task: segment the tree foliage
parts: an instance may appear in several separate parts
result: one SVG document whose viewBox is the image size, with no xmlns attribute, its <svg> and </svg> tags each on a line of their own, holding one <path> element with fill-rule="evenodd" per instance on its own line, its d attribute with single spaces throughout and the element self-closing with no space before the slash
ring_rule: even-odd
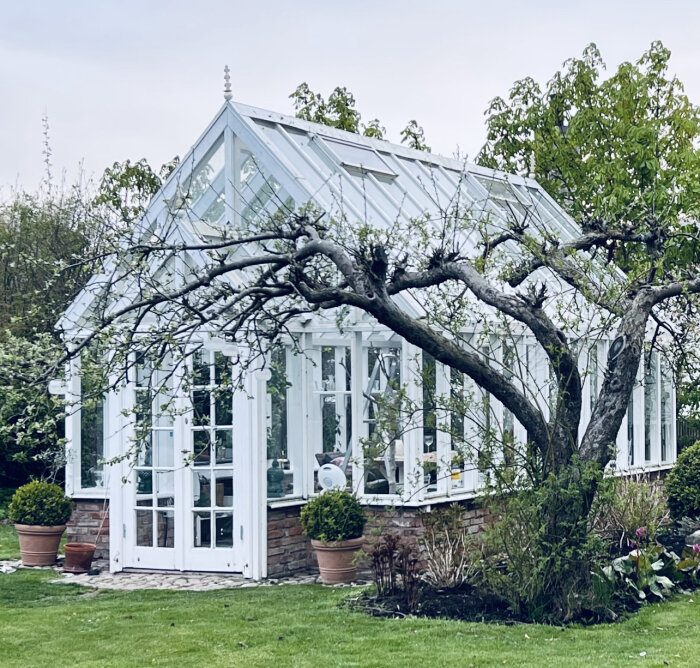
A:
<svg viewBox="0 0 700 668">
<path fill-rule="evenodd" d="M 54 373 L 56 362 L 61 357 L 61 348 L 51 335 L 44 333 L 35 335 L 28 339 L 6 334 L 0 346 L 0 391 L 2 398 L 0 405 L 0 486 L 12 486 L 24 482 L 30 477 L 45 477 L 54 478 L 61 473 L 61 467 L 65 460 L 63 456 L 63 423 L 65 416 L 63 402 L 60 397 L 49 395 L 46 386 L 46 379 Z"/>
<path fill-rule="evenodd" d="M 640 281 L 653 276 L 669 280 L 691 274 L 700 259 L 697 228 L 700 205 L 700 109 L 688 99 L 678 78 L 669 74 L 670 51 L 657 41 L 635 63 L 625 62 L 610 77 L 605 77 L 605 65 L 597 48 L 591 43 L 580 58 L 572 58 L 544 87 L 528 77 L 514 83 L 507 99 L 496 97 L 487 109 L 488 139 L 477 159 L 484 165 L 521 174 L 531 173 L 586 230 L 613 230 L 639 233 L 639 243 L 622 244 L 612 237 L 603 252 Z M 697 300 L 692 297 L 678 301 L 655 316 L 656 327 L 666 330 L 677 373 L 680 403 L 687 414 L 700 410 L 700 398 L 694 378 L 700 370 L 697 354 Z"/>
<path fill-rule="evenodd" d="M 650 230 L 661 220 L 689 226 L 689 232 L 694 233 L 692 222 L 700 212 L 700 155 L 697 149 L 700 136 L 700 111 L 684 94 L 682 82 L 668 73 L 670 53 L 660 42 L 654 42 L 636 63 L 625 62 L 609 77 L 604 77 L 605 65 L 595 44 L 588 45 L 580 58 L 569 59 L 544 87 L 528 77 L 514 83 L 507 99 L 496 97 L 487 108 L 487 142 L 478 157 L 479 162 L 487 166 L 525 175 L 534 171 L 534 176 L 579 223 L 590 225 L 595 223 L 624 225 L 634 222 L 637 231 Z"/>
<path fill-rule="evenodd" d="M 301 119 L 322 124 L 342 130 L 378 139 L 385 139 L 386 129 L 377 118 L 373 119 L 366 125 L 361 122 L 361 114 L 356 108 L 356 101 L 354 95 L 344 87 L 336 87 L 329 96 L 327 100 L 320 94 L 312 91 L 306 82 L 302 82 L 289 97 L 293 100 L 296 116 Z M 424 131 L 415 120 L 411 120 L 401 132 L 401 141 L 411 147 L 419 150 L 430 151 L 430 147 L 425 144 Z"/>
<path fill-rule="evenodd" d="M 45 197 L 18 192 L 10 201 L 0 204 L 0 331 L 7 331 L 20 336 L 29 336 L 36 332 L 51 332 L 57 316 L 68 302 L 83 286 L 96 265 L 84 259 L 96 257 L 98 240 L 101 233 L 81 191 L 75 189 L 63 197 Z"/>
</svg>

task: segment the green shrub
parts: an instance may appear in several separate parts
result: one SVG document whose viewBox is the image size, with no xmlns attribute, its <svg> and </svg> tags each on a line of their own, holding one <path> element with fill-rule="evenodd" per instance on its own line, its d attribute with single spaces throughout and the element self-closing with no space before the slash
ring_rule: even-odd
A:
<svg viewBox="0 0 700 668">
<path fill-rule="evenodd" d="M 700 515 L 700 440 L 680 454 L 677 461 L 666 480 L 666 489 L 668 497 L 668 506 L 673 519 L 680 519 L 684 517 L 694 517 Z"/>
<path fill-rule="evenodd" d="M 40 481 L 33 481 L 17 489 L 12 498 L 9 509 L 9 517 L 12 522 L 20 524 L 47 526 L 53 526 L 65 524 L 71 516 L 72 508 L 72 502 L 58 485 Z"/>
<path fill-rule="evenodd" d="M 326 491 L 309 502 L 301 511 L 301 522 L 305 534 L 311 538 L 325 542 L 340 541 L 362 537 L 366 520 L 362 507 L 357 499 L 351 494 L 345 491 Z"/>
<path fill-rule="evenodd" d="M 635 534 L 638 528 L 643 527 L 648 540 L 653 543 L 661 526 L 669 523 L 669 515 L 664 491 L 658 484 L 654 484 L 646 473 L 621 477 L 609 477 L 602 482 L 598 489 L 590 523 L 594 533 L 610 544 L 615 546 L 615 550 L 625 550 L 632 541 L 637 541 Z"/>
</svg>

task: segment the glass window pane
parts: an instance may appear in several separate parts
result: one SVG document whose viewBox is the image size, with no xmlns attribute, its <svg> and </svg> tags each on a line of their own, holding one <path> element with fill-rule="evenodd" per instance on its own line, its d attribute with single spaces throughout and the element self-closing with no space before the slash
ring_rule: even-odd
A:
<svg viewBox="0 0 700 668">
<path fill-rule="evenodd" d="M 156 511 L 158 527 L 157 543 L 157 547 L 174 548 L 174 511 Z"/>
<path fill-rule="evenodd" d="M 153 432 L 154 450 L 154 465 L 158 467 L 170 467 L 174 466 L 174 431 L 157 430 Z"/>
<path fill-rule="evenodd" d="M 210 432 L 207 430 L 193 430 L 194 464 L 196 466 L 208 465 L 211 460 L 210 445 Z"/>
<path fill-rule="evenodd" d="M 193 471 L 193 506 L 198 507 L 211 507 L 211 473 L 208 471 Z"/>
<path fill-rule="evenodd" d="M 215 416 L 217 425 L 232 425 L 232 393 L 229 389 L 224 391 L 219 393 L 215 400 Z"/>
<path fill-rule="evenodd" d="M 193 513 L 193 537 L 194 547 L 211 547 L 211 527 L 210 512 L 199 512 Z"/>
<path fill-rule="evenodd" d="M 149 547 L 153 546 L 153 514 L 151 510 L 136 510 L 136 545 L 139 546 Z"/>
<path fill-rule="evenodd" d="M 657 392 L 657 364 L 658 358 L 656 352 L 650 356 L 647 354 L 645 358 L 645 380 L 644 384 L 645 394 L 645 461 L 651 461 L 652 457 L 652 445 L 657 442 L 658 413 Z"/>
<path fill-rule="evenodd" d="M 138 470 L 137 473 L 137 494 L 152 494 L 153 490 L 152 481 L 152 471 L 148 470 Z"/>
<path fill-rule="evenodd" d="M 80 435 L 81 481 L 81 487 L 86 488 L 103 486 L 103 465 L 101 461 L 104 451 L 104 400 L 91 397 L 84 392 L 81 406 Z"/>
<path fill-rule="evenodd" d="M 232 463 L 232 434 L 231 430 L 216 430 L 216 464 L 228 464 Z"/>
<path fill-rule="evenodd" d="M 152 364 L 151 364 L 150 360 L 146 359 L 143 353 L 137 353 L 135 366 L 136 372 L 136 376 L 135 380 L 137 387 L 144 388 L 149 388 L 151 383 Z"/>
<path fill-rule="evenodd" d="M 174 494 L 174 471 L 156 471 L 156 493 L 160 499 L 160 497 L 170 496 L 171 498 Z"/>
<path fill-rule="evenodd" d="M 205 390 L 195 390 L 193 393 L 193 409 L 194 413 L 193 418 L 193 423 L 195 426 L 208 425 L 210 424 L 210 392 Z"/>
<path fill-rule="evenodd" d="M 208 352 L 200 349 L 195 352 L 192 357 L 193 361 L 193 385 L 210 385 L 209 366 L 208 360 L 209 356 Z"/>
<path fill-rule="evenodd" d="M 216 476 L 216 505 L 220 507 L 233 507 L 233 490 L 232 473 L 231 469 L 226 471 L 217 471 Z"/>
<path fill-rule="evenodd" d="M 226 385 L 231 383 L 231 362 L 229 358 L 220 352 L 214 352 L 214 360 L 215 382 L 218 385 Z"/>
<path fill-rule="evenodd" d="M 233 514 L 225 512 L 215 512 L 216 530 L 216 547 L 232 547 L 233 543 Z"/>
</svg>

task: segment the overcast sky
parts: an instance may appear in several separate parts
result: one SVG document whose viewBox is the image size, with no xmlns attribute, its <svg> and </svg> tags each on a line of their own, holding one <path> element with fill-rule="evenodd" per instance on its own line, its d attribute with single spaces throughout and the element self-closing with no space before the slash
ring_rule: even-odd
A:
<svg viewBox="0 0 700 668">
<path fill-rule="evenodd" d="M 354 93 L 365 122 L 378 116 L 395 142 L 408 119 L 415 118 L 425 127 L 427 140 L 436 152 L 452 155 L 457 147 L 473 157 L 485 139 L 483 112 L 494 95 L 506 94 L 514 80 L 530 75 L 544 84 L 567 57 L 579 55 L 587 43 L 596 42 L 611 70 L 624 60 L 636 60 L 653 40 L 660 39 L 672 52 L 671 69 L 685 84 L 690 100 L 700 104 L 700 2 L 690 0 L 615 2 L 550 0 L 510 1 L 326 1 L 147 0 L 51 0 L 0 0 L 0 187 L 17 185 L 33 191 L 42 179 L 42 115 L 48 114 L 53 173 L 75 179 L 81 160 L 86 174 L 97 176 L 112 162 L 144 157 L 155 167 L 189 149 L 222 104 L 223 65 L 231 66 L 234 100 L 292 114 L 289 94 L 302 80 L 326 96 L 336 85 L 345 85 Z"/>
</svg>

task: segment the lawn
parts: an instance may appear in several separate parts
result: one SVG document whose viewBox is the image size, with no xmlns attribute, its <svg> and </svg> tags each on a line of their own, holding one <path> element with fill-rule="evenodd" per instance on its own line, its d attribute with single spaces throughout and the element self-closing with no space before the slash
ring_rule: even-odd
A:
<svg viewBox="0 0 700 668">
<path fill-rule="evenodd" d="M 0 522 L 0 560 L 19 559 L 20 554 L 19 549 L 19 540 L 12 524 L 8 523 Z"/>
<path fill-rule="evenodd" d="M 484 666 L 507 665 L 530 666 L 630 666 L 641 662 L 647 666 L 697 666 L 700 643 L 700 599 L 684 596 L 669 603 L 648 607 L 628 621 L 614 625 L 563 629 L 531 625 L 504 626 L 421 619 L 379 619 L 341 609 L 337 603 L 351 592 L 317 586 L 286 586 L 203 592 L 93 592 L 74 585 L 49 584 L 50 571 L 20 571 L 0 577 L 0 665 L 6 668 L 17 666 L 251 666 L 362 666 L 373 667 L 410 666 Z"/>
</svg>

